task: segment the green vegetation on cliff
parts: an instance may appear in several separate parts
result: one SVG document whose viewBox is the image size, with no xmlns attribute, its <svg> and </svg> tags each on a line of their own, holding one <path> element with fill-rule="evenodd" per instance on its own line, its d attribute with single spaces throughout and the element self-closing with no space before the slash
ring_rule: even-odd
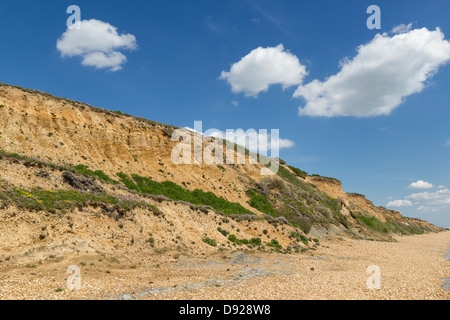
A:
<svg viewBox="0 0 450 320">
<path fill-rule="evenodd" d="M 161 195 L 173 200 L 184 201 L 196 205 L 200 205 L 209 206 L 216 210 L 226 214 L 242 214 L 253 215 L 253 212 L 245 208 L 240 204 L 229 201 L 221 197 L 217 197 L 213 192 L 207 192 L 197 189 L 191 191 L 182 187 L 175 183 L 170 181 L 158 182 L 146 177 L 144 177 L 134 174 L 131 175 L 131 177 L 124 173 L 120 172 L 117 175 L 122 183 L 129 189 L 135 190 L 144 193 L 154 195 Z"/>
</svg>

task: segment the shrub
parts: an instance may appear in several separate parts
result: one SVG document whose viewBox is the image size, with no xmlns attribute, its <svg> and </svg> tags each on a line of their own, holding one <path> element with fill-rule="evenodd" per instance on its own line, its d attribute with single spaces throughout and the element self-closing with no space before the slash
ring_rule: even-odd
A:
<svg viewBox="0 0 450 320">
<path fill-rule="evenodd" d="M 325 179 L 328 179 L 336 182 L 340 182 L 341 181 L 335 178 L 330 177 L 322 176 L 318 174 L 311 174 L 311 176 L 318 177 Z"/>
<path fill-rule="evenodd" d="M 273 177 L 264 178 L 262 182 L 271 190 L 276 189 L 283 191 L 286 189 L 286 185 L 284 181 L 281 179 Z"/>
<path fill-rule="evenodd" d="M 252 207 L 262 212 L 270 215 L 274 217 L 278 217 L 279 216 L 278 212 L 274 209 L 268 199 L 263 195 L 259 193 L 256 190 L 252 189 L 247 191 L 247 195 L 248 195 L 250 199 L 248 203 Z"/>
<path fill-rule="evenodd" d="M 230 234 L 232 235 L 229 235 L 228 240 L 233 243 L 235 243 L 239 245 L 243 245 L 251 243 L 250 242 L 250 241 L 246 239 L 238 239 L 234 234 Z"/>
<path fill-rule="evenodd" d="M 288 166 L 296 175 L 304 179 L 306 178 L 307 174 L 308 173 L 304 171 L 299 169 L 292 166 Z"/>
<path fill-rule="evenodd" d="M 148 243 L 153 247 L 154 245 L 155 240 L 153 239 L 155 238 L 151 237 L 145 241 Z"/>
<path fill-rule="evenodd" d="M 225 230 L 219 227 L 217 229 L 222 235 L 226 237 L 226 236 L 230 233 Z"/>
<path fill-rule="evenodd" d="M 308 245 L 308 240 L 304 235 L 300 235 L 300 237 L 299 237 L 301 242 L 306 245 Z"/>
<path fill-rule="evenodd" d="M 291 235 L 291 236 L 296 238 L 300 240 L 303 244 L 308 245 L 308 238 L 305 236 L 296 232 L 292 232 Z"/>
<path fill-rule="evenodd" d="M 207 238 L 203 238 L 202 241 L 207 244 L 211 246 L 216 247 L 217 245 L 217 244 L 216 240 L 206 237 Z"/>
<path fill-rule="evenodd" d="M 363 223 L 368 227 L 373 230 L 382 233 L 387 233 L 389 232 L 388 229 L 385 224 L 375 217 L 368 217 L 360 215 L 361 216 L 357 216 L 357 220 L 358 220 Z"/>
<path fill-rule="evenodd" d="M 299 183 L 300 183 L 295 174 L 293 174 L 283 167 L 281 166 L 279 166 L 278 173 L 276 174 L 282 178 L 295 185 L 299 185 Z"/>
<path fill-rule="evenodd" d="M 118 182 L 112 179 L 101 170 L 91 171 L 93 170 L 88 169 L 88 167 L 84 165 L 81 164 L 74 167 L 75 171 L 86 176 L 94 176 L 104 181 L 106 181 L 112 183 L 118 183 Z"/>
<path fill-rule="evenodd" d="M 292 218 L 291 217 L 291 222 L 296 225 L 306 234 L 308 234 L 309 233 L 311 229 L 312 223 L 311 221 L 304 217 L 297 216 Z"/>
<path fill-rule="evenodd" d="M 267 246 L 273 247 L 275 248 L 282 249 L 282 247 L 276 239 L 272 239 L 271 242 L 267 243 Z"/>
</svg>

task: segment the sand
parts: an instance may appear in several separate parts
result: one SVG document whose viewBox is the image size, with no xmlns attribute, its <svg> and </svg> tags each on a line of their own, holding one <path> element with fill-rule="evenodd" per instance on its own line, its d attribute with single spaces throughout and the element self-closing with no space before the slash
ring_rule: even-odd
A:
<svg viewBox="0 0 450 320">
<path fill-rule="evenodd" d="M 227 299 L 292 299 L 296 300 L 309 299 L 434 299 L 449 300 L 450 292 L 442 287 L 443 279 L 450 277 L 449 261 L 444 257 L 450 242 L 450 231 L 440 233 L 396 237 L 397 242 L 381 242 L 347 239 L 321 243 L 317 251 L 288 255 L 250 251 L 225 251 L 212 255 L 196 257 L 162 255 L 150 257 L 147 263 L 132 269 L 116 267 L 106 270 L 105 262 L 94 261 L 95 257 L 86 257 L 87 264 L 79 265 L 81 272 L 81 289 L 70 290 L 67 286 L 69 259 L 51 264 L 44 264 L 25 269 L 0 270 L 0 299 Z M 379 267 L 380 289 L 368 288 L 367 279 L 375 274 L 366 272 L 371 265 Z"/>
</svg>

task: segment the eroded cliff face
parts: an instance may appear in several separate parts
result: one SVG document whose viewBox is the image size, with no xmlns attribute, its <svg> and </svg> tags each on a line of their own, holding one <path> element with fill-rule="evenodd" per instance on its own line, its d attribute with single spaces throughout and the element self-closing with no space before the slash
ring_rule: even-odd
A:
<svg viewBox="0 0 450 320">
<path fill-rule="evenodd" d="M 149 176 L 158 181 L 170 180 L 178 184 L 184 183 L 189 190 L 197 188 L 207 191 L 211 191 L 231 201 L 238 201 L 247 200 L 245 193 L 246 183 L 251 179 L 260 180 L 261 164 L 249 164 L 248 157 L 245 165 L 222 165 L 228 169 L 224 170 L 215 164 L 182 164 L 176 165 L 171 161 L 172 148 L 180 142 L 171 140 L 171 133 L 178 128 L 147 120 L 112 112 L 73 101 L 6 85 L 1 85 L 0 90 L 0 147 L 4 151 L 18 153 L 56 163 L 83 164 L 94 170 L 102 170 L 109 175 L 114 175 L 118 172 L 134 173 L 144 176 Z M 192 139 L 200 139 L 198 135 Z"/>
<path fill-rule="evenodd" d="M 247 191 L 263 180 L 260 172 L 266 166 L 260 163 L 251 164 L 247 155 L 245 164 L 174 164 L 171 158 L 173 148 L 180 142 L 170 139 L 175 127 L 102 109 L 92 107 L 86 104 L 62 98 L 58 98 L 41 92 L 0 84 L 0 149 L 10 153 L 17 153 L 58 164 L 85 165 L 92 170 L 101 170 L 113 178 L 117 178 L 117 173 L 136 174 L 161 182 L 167 180 L 183 186 L 189 190 L 199 189 L 210 192 L 229 201 L 234 202 L 259 215 L 263 214 L 257 202 L 250 205 Z M 294 178 L 315 186 L 332 198 L 339 199 L 341 206 L 340 213 L 346 217 L 346 230 L 361 226 L 359 214 L 372 216 L 384 223 L 399 223 L 407 225 L 419 225 L 430 230 L 439 230 L 426 222 L 405 218 L 398 212 L 375 206 L 362 195 L 345 193 L 339 180 L 317 176 L 307 176 L 305 180 L 300 177 Z M 292 188 L 300 188 L 299 184 L 288 182 Z M 293 171 L 283 164 L 284 169 L 294 175 Z M 193 139 L 202 139 L 200 135 L 192 134 Z M 294 201 L 306 202 L 306 199 L 290 199 Z M 309 212 L 312 216 L 316 214 L 313 207 Z M 309 193 L 318 199 L 322 196 Z M 295 211 L 301 215 L 299 206 Z"/>
<path fill-rule="evenodd" d="M 342 187 L 342 182 L 336 179 L 335 179 L 318 176 L 307 176 L 306 181 L 315 185 L 328 194 L 333 197 L 342 199 L 345 203 L 347 206 L 349 203 L 348 198 Z"/>
</svg>

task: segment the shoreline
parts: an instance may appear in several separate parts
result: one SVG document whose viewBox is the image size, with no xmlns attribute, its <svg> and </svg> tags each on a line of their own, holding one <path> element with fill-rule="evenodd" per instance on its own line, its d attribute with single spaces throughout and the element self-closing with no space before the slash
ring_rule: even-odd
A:
<svg viewBox="0 0 450 320">
<path fill-rule="evenodd" d="M 82 286 L 80 290 L 68 291 L 66 283 L 68 275 L 65 271 L 72 262 L 68 258 L 56 264 L 42 264 L 31 270 L 16 269 L 0 271 L 0 299 L 143 299 L 156 300 L 160 299 L 237 300 L 258 300 L 373 299 L 435 299 L 446 300 L 450 299 L 450 292 L 443 288 L 443 280 L 450 277 L 449 261 L 444 257 L 450 245 L 450 230 L 437 233 L 396 237 L 397 242 L 382 242 L 348 239 L 323 242 L 317 250 L 301 254 L 286 255 L 270 253 L 235 251 L 200 257 L 181 256 L 176 259 L 165 260 L 156 268 L 155 263 L 162 261 L 161 257 L 133 270 L 115 269 L 109 273 L 87 266 L 82 268 Z M 367 289 L 367 279 L 372 275 L 367 272 L 367 268 L 372 265 L 379 267 L 381 278 L 381 289 Z M 63 288 L 62 292 L 55 292 L 55 288 Z"/>
</svg>

